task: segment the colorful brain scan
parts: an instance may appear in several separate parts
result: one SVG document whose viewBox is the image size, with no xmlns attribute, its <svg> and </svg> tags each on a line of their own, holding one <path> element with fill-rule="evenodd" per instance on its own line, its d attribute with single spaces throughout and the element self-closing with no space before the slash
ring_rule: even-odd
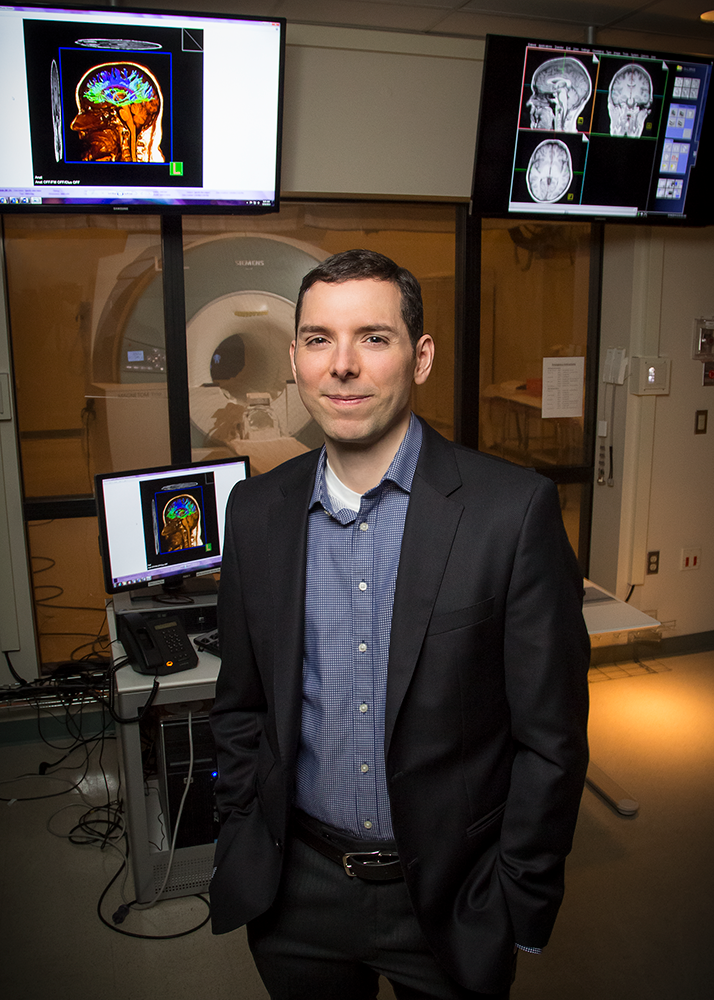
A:
<svg viewBox="0 0 714 1000">
<path fill-rule="evenodd" d="M 86 99 L 96 104 L 109 103 L 121 106 L 153 100 L 156 96 L 153 88 L 147 77 L 139 74 L 136 70 L 116 67 L 110 67 L 99 71 L 85 83 L 83 95 Z"/>
<path fill-rule="evenodd" d="M 187 494 L 181 494 L 168 501 L 163 510 L 163 526 L 161 534 L 166 543 L 167 551 L 173 551 L 202 545 L 200 518 L 200 511 L 194 498 Z"/>
<path fill-rule="evenodd" d="M 84 74 L 77 85 L 75 94 L 78 113 L 69 127 L 79 135 L 82 146 L 82 160 L 98 162 L 165 162 L 160 146 L 162 131 L 163 97 L 157 80 L 147 68 L 137 63 L 118 62 L 97 65 Z"/>
<path fill-rule="evenodd" d="M 172 520 L 181 519 L 195 513 L 197 509 L 195 502 L 190 496 L 179 496 L 170 502 L 167 506 L 165 512 L 165 516 L 167 520 Z"/>
</svg>

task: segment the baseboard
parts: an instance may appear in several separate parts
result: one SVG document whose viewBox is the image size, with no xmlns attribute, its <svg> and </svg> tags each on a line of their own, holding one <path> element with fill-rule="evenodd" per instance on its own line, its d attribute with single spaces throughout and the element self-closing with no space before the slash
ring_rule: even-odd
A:
<svg viewBox="0 0 714 1000">
<path fill-rule="evenodd" d="M 621 662 L 650 657 L 664 657 L 689 654 L 714 650 L 714 630 L 679 636 L 660 637 L 651 639 L 640 638 L 636 641 L 618 645 L 594 647 L 591 652 L 591 665 L 596 666 L 605 663 Z"/>
</svg>

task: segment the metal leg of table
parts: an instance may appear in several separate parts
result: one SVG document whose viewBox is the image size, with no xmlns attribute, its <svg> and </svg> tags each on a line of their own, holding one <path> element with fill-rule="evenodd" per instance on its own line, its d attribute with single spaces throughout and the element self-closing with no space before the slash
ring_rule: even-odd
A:
<svg viewBox="0 0 714 1000">
<path fill-rule="evenodd" d="M 586 783 L 619 813 L 625 816 L 634 816 L 639 809 L 639 802 L 631 797 L 627 792 L 595 764 L 591 761 L 588 767 Z"/>
</svg>

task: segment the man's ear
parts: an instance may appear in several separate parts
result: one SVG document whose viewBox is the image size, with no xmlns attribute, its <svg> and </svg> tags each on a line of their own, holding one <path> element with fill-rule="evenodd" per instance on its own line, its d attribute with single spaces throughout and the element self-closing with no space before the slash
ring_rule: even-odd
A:
<svg viewBox="0 0 714 1000">
<path fill-rule="evenodd" d="M 293 377 L 297 384 L 297 373 L 295 365 L 294 357 L 297 344 L 296 340 L 292 340 L 290 346 L 289 350 L 290 356 L 290 360 Z"/>
<path fill-rule="evenodd" d="M 415 351 L 415 359 L 414 380 L 415 384 L 420 385 L 424 383 L 429 376 L 433 363 L 435 351 L 435 346 L 432 337 L 428 334 L 424 334 L 417 343 Z"/>
</svg>

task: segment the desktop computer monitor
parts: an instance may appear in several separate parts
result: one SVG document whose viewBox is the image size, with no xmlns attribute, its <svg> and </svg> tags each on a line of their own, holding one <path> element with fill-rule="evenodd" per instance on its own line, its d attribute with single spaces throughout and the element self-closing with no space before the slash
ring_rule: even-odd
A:
<svg viewBox="0 0 714 1000">
<path fill-rule="evenodd" d="M 153 586 L 149 594 L 143 589 L 152 584 L 161 584 L 163 595 L 175 596 L 215 592 L 215 582 L 211 576 L 191 581 L 185 577 L 220 570 L 223 551 L 226 503 L 233 487 L 249 476 L 249 460 L 247 456 L 176 466 L 95 475 L 95 492 L 100 535 L 100 546 L 106 591 L 110 594 L 130 592 L 133 599 L 154 596 L 158 588 Z"/>
</svg>

